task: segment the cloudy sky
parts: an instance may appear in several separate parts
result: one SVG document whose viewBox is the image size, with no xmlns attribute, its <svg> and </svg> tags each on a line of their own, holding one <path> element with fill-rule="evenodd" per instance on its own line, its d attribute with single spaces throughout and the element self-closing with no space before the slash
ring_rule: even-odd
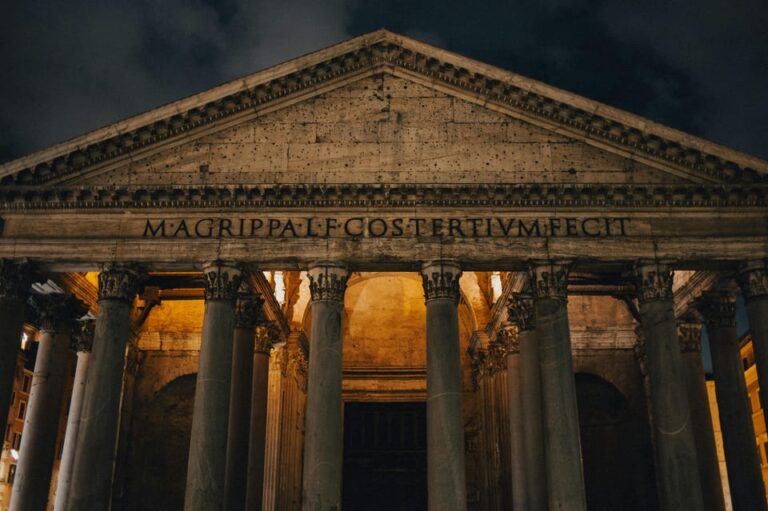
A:
<svg viewBox="0 0 768 511">
<path fill-rule="evenodd" d="M 6 161 L 262 68 L 357 35 L 383 27 L 557 86 L 761 157 L 768 158 L 768 5 L 765 0 L 542 0 L 463 2 L 444 0 L 253 0 L 114 0 L 109 2 L 78 0 L 8 1 L 0 19 L 0 161 Z"/>
</svg>

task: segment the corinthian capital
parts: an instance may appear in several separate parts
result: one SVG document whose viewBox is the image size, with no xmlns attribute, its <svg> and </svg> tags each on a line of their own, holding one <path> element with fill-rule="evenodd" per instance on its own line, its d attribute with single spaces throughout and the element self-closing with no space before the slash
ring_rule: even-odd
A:
<svg viewBox="0 0 768 511">
<path fill-rule="evenodd" d="M 677 333 L 680 346 L 682 353 L 697 352 L 701 352 L 701 331 L 702 327 L 701 323 L 697 323 L 688 321 L 680 321 L 677 325 Z"/>
<path fill-rule="evenodd" d="M 262 314 L 262 308 L 265 300 L 257 293 L 241 294 L 237 297 L 235 312 L 235 327 L 250 330 L 256 327 L 258 321 Z"/>
<path fill-rule="evenodd" d="M 205 290 L 205 300 L 217 300 L 232 301 L 236 300 L 241 283 L 243 279 L 243 273 L 236 263 L 229 263 L 221 261 L 211 261 L 203 265 L 203 271 L 206 283 Z"/>
<path fill-rule="evenodd" d="M 546 260 L 544 261 L 532 261 L 530 265 L 530 276 L 533 287 L 533 293 L 536 298 L 544 298 L 557 299 L 565 301 L 567 297 L 568 276 L 570 267 L 570 262 Z"/>
<path fill-rule="evenodd" d="M 735 298 L 728 293 L 723 291 L 706 291 L 696 300 L 695 305 L 696 308 L 702 316 L 708 328 L 732 327 L 736 325 L 735 308 Z"/>
<path fill-rule="evenodd" d="M 17 261 L 5 259 L 0 259 L 0 299 L 15 299 L 25 301 L 27 297 L 30 287 L 35 280 L 35 274 L 32 265 L 25 261 Z"/>
<path fill-rule="evenodd" d="M 460 266 L 455 261 L 447 260 L 437 260 L 423 264 L 421 271 L 425 300 L 428 301 L 436 299 L 449 299 L 457 303 L 460 295 L 459 282 L 462 272 Z"/>
<path fill-rule="evenodd" d="M 532 295 L 516 293 L 511 296 L 508 306 L 508 320 L 517 326 L 520 331 L 526 331 L 535 329 L 534 299 Z"/>
<path fill-rule="evenodd" d="M 80 322 L 79 326 L 75 328 L 72 336 L 71 347 L 75 352 L 90 352 L 92 348 L 94 334 L 95 332 L 95 320 L 89 319 Z"/>
<path fill-rule="evenodd" d="M 768 269 L 763 261 L 749 261 L 741 270 L 738 277 L 738 282 L 746 299 L 768 295 Z"/>
<path fill-rule="evenodd" d="M 69 294 L 52 293 L 43 295 L 35 294 L 30 297 L 30 301 L 36 313 L 38 324 L 41 330 L 48 331 L 56 331 L 63 327 L 72 329 L 75 325 L 77 320 L 86 314 L 88 309 L 84 304 Z"/>
<path fill-rule="evenodd" d="M 307 273 L 310 283 L 310 290 L 312 301 L 326 300 L 343 302 L 349 272 L 343 265 L 331 263 L 319 263 L 310 268 Z"/>
<path fill-rule="evenodd" d="M 672 287 L 672 273 L 666 264 L 656 261 L 650 262 L 640 262 L 635 267 L 635 275 L 638 300 L 642 303 L 661 300 L 672 300 L 673 296 Z"/>
<path fill-rule="evenodd" d="M 102 266 L 98 279 L 99 283 L 99 300 L 112 299 L 132 303 L 145 276 L 136 265 L 107 263 Z"/>
<path fill-rule="evenodd" d="M 278 342 L 280 337 L 280 329 L 274 321 L 269 320 L 261 313 L 255 328 L 254 346 L 255 352 L 262 353 L 269 355 L 274 344 Z"/>
</svg>

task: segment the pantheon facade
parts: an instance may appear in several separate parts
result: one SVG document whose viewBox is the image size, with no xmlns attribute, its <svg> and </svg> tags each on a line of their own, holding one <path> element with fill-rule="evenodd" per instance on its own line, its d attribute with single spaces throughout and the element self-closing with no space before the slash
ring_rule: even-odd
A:
<svg viewBox="0 0 768 511">
<path fill-rule="evenodd" d="M 746 308 L 760 387 L 768 389 L 768 163 L 542 83 L 382 30 L 311 53 L 0 166 L 0 411 L 18 410 L 20 367 L 34 359 L 31 384 L 22 409 L 3 424 L 24 420 L 13 458 L 4 458 L 7 508 L 15 511 L 174 510 L 583 510 L 753 510 L 766 509 L 761 460 L 746 392 L 735 323 L 736 300 Z M 701 351 L 702 331 L 708 340 L 725 463 L 719 466 Z"/>
</svg>

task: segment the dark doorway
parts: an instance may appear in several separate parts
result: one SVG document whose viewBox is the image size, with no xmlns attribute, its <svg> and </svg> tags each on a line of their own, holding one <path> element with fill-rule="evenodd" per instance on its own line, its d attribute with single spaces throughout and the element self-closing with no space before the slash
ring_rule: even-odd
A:
<svg viewBox="0 0 768 511">
<path fill-rule="evenodd" d="M 345 404 L 343 488 L 343 510 L 348 511 L 364 510 L 369 511 L 415 511 L 427 509 L 426 456 L 426 404 L 422 402 L 416 403 L 365 403 L 351 402 Z"/>
<path fill-rule="evenodd" d="M 612 511 L 618 509 L 629 510 L 642 509 L 641 501 L 636 494 L 632 474 L 634 465 L 638 462 L 629 448 L 631 442 L 630 415 L 627 401 L 623 394 L 609 382 L 595 375 L 583 373 L 575 374 L 583 463 L 588 509 L 592 511 Z"/>
</svg>

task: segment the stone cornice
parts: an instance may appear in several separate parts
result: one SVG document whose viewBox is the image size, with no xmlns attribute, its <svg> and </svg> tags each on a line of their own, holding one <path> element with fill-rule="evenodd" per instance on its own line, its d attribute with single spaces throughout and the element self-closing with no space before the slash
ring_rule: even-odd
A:
<svg viewBox="0 0 768 511">
<path fill-rule="evenodd" d="M 646 120 L 523 78 L 384 31 L 380 31 L 320 52 L 312 59 L 300 59 L 243 79 L 239 87 L 230 84 L 187 101 L 177 102 L 175 109 L 160 108 L 157 115 L 140 116 L 144 123 L 131 119 L 94 134 L 0 167 L 0 175 L 5 174 L 0 185 L 27 184 L 39 185 L 63 181 L 83 171 L 102 167 L 113 161 L 131 157 L 154 145 L 179 139 L 205 127 L 302 97 L 361 74 L 397 69 L 429 81 L 432 85 L 481 99 L 483 103 L 554 126 L 578 136 L 620 148 L 625 152 L 680 169 L 705 181 L 724 182 L 767 182 L 768 178 L 761 161 L 655 124 Z"/>
<path fill-rule="evenodd" d="M 594 208 L 711 208 L 715 207 L 758 208 L 768 207 L 768 185 L 710 185 L 548 184 L 452 184 L 444 185 L 422 184 L 281 184 L 275 185 L 200 186 L 109 186 L 49 188 L 20 187 L 0 188 L 0 210 L 12 211 L 27 210 L 162 209 L 227 208 L 309 208 L 370 207 L 382 208 L 423 207 L 491 207 L 560 208 L 565 207 Z"/>
</svg>

